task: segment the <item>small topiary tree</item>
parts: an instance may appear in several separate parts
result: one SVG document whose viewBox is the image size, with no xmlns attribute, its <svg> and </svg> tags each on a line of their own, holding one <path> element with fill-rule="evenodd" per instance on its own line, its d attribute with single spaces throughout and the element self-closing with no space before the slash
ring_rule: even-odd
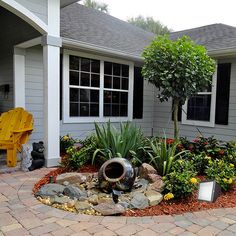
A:
<svg viewBox="0 0 236 236">
<path fill-rule="evenodd" d="M 142 55 L 144 58 L 144 65 L 142 69 L 142 73 L 145 79 L 156 86 L 159 90 L 158 98 L 161 102 L 168 101 L 171 97 L 173 100 L 174 124 L 174 136 L 177 140 L 179 131 L 178 126 L 178 110 L 179 104 L 183 105 L 187 99 L 208 87 L 211 83 L 213 74 L 215 70 L 215 61 L 208 56 L 206 50 L 203 46 L 197 45 L 188 37 L 184 36 L 173 42 L 167 35 L 156 37 L 144 51 Z"/>
</svg>

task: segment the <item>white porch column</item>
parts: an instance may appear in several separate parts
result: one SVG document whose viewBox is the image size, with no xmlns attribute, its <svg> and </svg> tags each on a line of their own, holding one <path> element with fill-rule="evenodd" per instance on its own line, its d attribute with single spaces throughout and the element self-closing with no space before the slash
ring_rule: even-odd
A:
<svg viewBox="0 0 236 236">
<path fill-rule="evenodd" d="M 21 107 L 25 108 L 25 49 L 23 49 L 15 47 L 14 50 L 13 62 L 14 68 L 14 82 L 13 86 L 14 90 L 14 107 Z"/>
<path fill-rule="evenodd" d="M 59 98 L 60 84 L 60 48 L 62 45 L 62 41 L 60 37 L 60 0 L 48 0 L 48 27 L 47 34 L 42 37 L 43 54 L 44 72 L 44 140 L 45 150 L 46 166 L 48 167 L 57 166 L 60 159 L 60 152 L 59 148 L 60 144 L 59 140 L 60 132 L 59 110 L 60 102 Z"/>
<path fill-rule="evenodd" d="M 57 166 L 60 158 L 59 147 L 60 126 L 59 119 L 59 108 L 60 104 L 59 95 L 60 87 L 59 89 L 60 81 L 60 73 L 59 75 L 60 67 L 60 52 L 61 40 L 62 39 L 48 36 L 44 36 L 42 40 L 43 50 L 44 74 L 44 138 L 45 150 L 46 166 L 48 167 Z"/>
</svg>

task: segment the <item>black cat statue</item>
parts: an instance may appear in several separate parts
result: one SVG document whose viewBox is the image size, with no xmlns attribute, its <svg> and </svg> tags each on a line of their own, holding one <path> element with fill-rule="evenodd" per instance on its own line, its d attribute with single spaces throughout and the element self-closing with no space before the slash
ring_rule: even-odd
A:
<svg viewBox="0 0 236 236">
<path fill-rule="evenodd" d="M 38 169 L 44 166 L 45 162 L 44 153 L 44 145 L 42 141 L 41 141 L 37 143 L 33 143 L 33 149 L 31 153 L 32 159 L 32 163 L 30 167 L 29 168 L 28 167 L 29 171 L 34 171 L 32 170 Z"/>
</svg>

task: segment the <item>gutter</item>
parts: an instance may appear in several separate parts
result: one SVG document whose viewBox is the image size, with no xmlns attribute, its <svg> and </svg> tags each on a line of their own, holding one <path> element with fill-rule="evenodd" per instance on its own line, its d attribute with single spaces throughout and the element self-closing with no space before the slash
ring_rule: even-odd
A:
<svg viewBox="0 0 236 236">
<path fill-rule="evenodd" d="M 140 56 L 133 54 L 128 53 L 124 53 L 123 51 L 116 50 L 109 48 L 92 44 L 87 43 L 80 41 L 75 40 L 67 38 L 62 38 L 62 42 L 63 46 L 70 47 L 68 48 L 80 49 L 96 53 L 105 54 L 110 56 L 114 56 L 122 58 L 131 60 L 137 62 L 143 62 L 143 60 Z"/>
<path fill-rule="evenodd" d="M 236 56 L 236 47 L 226 47 L 228 48 L 219 49 L 207 50 L 208 54 L 211 56 L 216 56 L 214 57 L 221 56 Z"/>
</svg>

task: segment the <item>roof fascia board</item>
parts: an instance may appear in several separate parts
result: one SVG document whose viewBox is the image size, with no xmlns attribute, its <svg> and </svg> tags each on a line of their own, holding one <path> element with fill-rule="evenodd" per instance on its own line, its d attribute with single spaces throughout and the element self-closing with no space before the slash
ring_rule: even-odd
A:
<svg viewBox="0 0 236 236">
<path fill-rule="evenodd" d="M 112 56 L 116 56 L 127 59 L 137 62 L 142 62 L 143 60 L 141 57 L 136 55 L 132 54 L 125 53 L 121 51 L 99 46 L 92 44 L 90 44 L 79 41 L 66 38 L 62 38 L 62 42 L 63 46 L 68 47 L 75 49 L 79 49 L 86 50 L 91 52 L 104 54 Z"/>
</svg>

